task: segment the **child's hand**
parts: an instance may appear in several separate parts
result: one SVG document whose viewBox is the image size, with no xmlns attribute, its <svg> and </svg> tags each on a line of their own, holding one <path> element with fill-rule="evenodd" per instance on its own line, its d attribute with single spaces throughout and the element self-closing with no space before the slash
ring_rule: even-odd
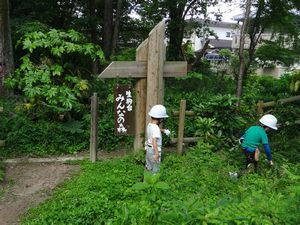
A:
<svg viewBox="0 0 300 225">
<path fill-rule="evenodd" d="M 164 129 L 164 133 L 168 136 L 169 136 L 171 132 L 170 131 L 169 129 Z"/>
</svg>

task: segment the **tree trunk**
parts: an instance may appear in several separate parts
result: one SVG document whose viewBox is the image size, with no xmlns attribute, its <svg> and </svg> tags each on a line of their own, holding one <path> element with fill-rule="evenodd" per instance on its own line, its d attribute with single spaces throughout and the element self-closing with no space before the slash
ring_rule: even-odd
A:
<svg viewBox="0 0 300 225">
<path fill-rule="evenodd" d="M 113 1 L 111 0 L 105 0 L 104 20 L 103 33 L 103 50 L 105 57 L 106 60 L 109 60 L 111 53 L 112 39 L 113 21 Z"/>
<path fill-rule="evenodd" d="M 0 90 L 2 95 L 3 93 L 3 83 L 5 76 L 9 75 L 10 74 L 14 71 L 13 52 L 11 36 L 10 24 L 9 11 L 9 1 L 7 0 L 1 0 L 0 3 L 0 63 L 2 64 L 2 68 L 0 74 Z"/>
<path fill-rule="evenodd" d="M 201 59 L 205 53 L 209 46 L 210 41 L 208 38 L 205 42 L 205 43 L 202 48 L 200 52 L 196 54 L 196 57 L 193 63 L 192 62 L 192 66 L 193 66 L 199 63 Z"/>
<path fill-rule="evenodd" d="M 171 60 L 183 60 L 183 55 L 181 47 L 182 43 L 181 32 L 182 34 L 182 26 L 175 21 L 179 21 L 178 20 L 172 17 L 169 26 L 169 34 L 170 32 L 168 51 L 168 59 Z"/>
<path fill-rule="evenodd" d="M 95 21 L 96 21 L 96 12 L 95 14 L 96 6 L 96 0 L 89 0 L 89 17 L 91 18 L 89 24 L 89 31 L 91 38 L 92 43 L 96 44 L 100 44 L 98 43 L 97 32 L 97 25 Z M 99 62 L 97 59 L 96 61 L 92 63 L 92 73 L 95 74 L 99 74 Z"/>
<path fill-rule="evenodd" d="M 121 15 L 122 5 L 122 0 L 118 0 L 117 5 L 116 14 L 114 23 L 114 27 L 112 40 L 111 53 L 112 55 L 116 52 L 117 44 L 119 33 L 119 27 Z"/>
<path fill-rule="evenodd" d="M 171 60 L 182 60 L 185 58 L 184 57 L 181 46 L 182 46 L 183 33 L 184 29 L 184 21 L 183 16 L 186 3 L 182 2 L 181 3 L 177 3 L 173 1 L 168 1 L 167 6 L 169 13 L 170 18 L 170 22 L 168 27 L 169 31 L 169 38 L 168 55 L 168 59 Z"/>
<path fill-rule="evenodd" d="M 240 99 L 242 95 L 243 79 L 245 75 L 245 71 L 246 65 L 245 67 L 244 48 L 245 40 L 246 36 L 246 32 L 249 20 L 250 10 L 252 2 L 252 0 L 247 0 L 246 3 L 246 9 L 245 16 L 241 29 L 240 37 L 239 56 L 240 63 L 238 80 L 237 85 L 237 91 L 236 95 L 239 100 L 238 100 L 237 104 L 239 107 L 240 103 Z"/>
<path fill-rule="evenodd" d="M 249 58 L 248 62 L 245 66 L 245 74 L 247 74 L 247 72 L 251 64 L 254 60 L 254 56 L 256 47 L 259 41 L 264 30 L 263 24 L 261 19 L 263 16 L 263 14 L 265 6 L 265 2 L 262 0 L 260 0 L 258 5 L 257 8 L 255 17 L 252 19 L 251 17 L 251 25 L 249 25 L 249 30 L 248 30 L 250 41 L 249 49 L 248 50 Z"/>
<path fill-rule="evenodd" d="M 168 10 L 170 18 L 170 23 L 168 27 L 169 29 L 169 40 L 168 55 L 168 59 L 173 60 L 182 60 L 184 59 L 184 55 L 182 51 L 182 43 L 185 25 L 185 18 L 190 9 L 194 6 L 198 0 L 189 1 L 185 0 L 177 1 L 169 0 L 165 0 L 166 6 Z"/>
</svg>

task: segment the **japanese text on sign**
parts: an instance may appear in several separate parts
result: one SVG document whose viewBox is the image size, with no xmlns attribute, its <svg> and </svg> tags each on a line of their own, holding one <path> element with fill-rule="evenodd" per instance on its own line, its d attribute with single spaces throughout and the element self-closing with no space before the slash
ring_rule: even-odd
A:
<svg viewBox="0 0 300 225">
<path fill-rule="evenodd" d="M 117 86 L 115 89 L 114 102 L 115 100 L 115 133 L 118 135 L 123 135 L 132 134 L 134 133 L 133 112 L 134 114 L 133 107 L 133 103 L 132 90 L 130 86 L 129 85 L 125 85 L 123 86 Z"/>
</svg>

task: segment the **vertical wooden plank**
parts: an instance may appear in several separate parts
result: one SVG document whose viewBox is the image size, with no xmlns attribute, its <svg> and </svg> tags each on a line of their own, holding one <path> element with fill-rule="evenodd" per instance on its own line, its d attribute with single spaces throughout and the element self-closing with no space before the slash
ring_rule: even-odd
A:
<svg viewBox="0 0 300 225">
<path fill-rule="evenodd" d="M 165 25 L 165 21 L 163 20 L 149 33 L 148 42 L 148 57 L 147 62 L 148 60 L 147 69 L 147 94 L 146 111 L 149 111 L 153 105 L 159 104 L 163 104 L 163 67 L 165 59 L 165 45 L 164 41 Z M 151 118 L 146 117 L 146 124 L 148 124 Z"/>
<path fill-rule="evenodd" d="M 145 78 L 140 78 L 142 79 L 138 79 L 135 86 L 136 98 L 135 103 L 136 101 L 135 110 L 135 129 L 134 148 L 134 152 L 136 152 L 140 149 L 142 149 L 144 143 L 144 139 L 143 135 L 145 131 L 145 122 L 146 108 L 147 86 L 147 79 Z M 139 46 L 136 51 L 136 61 L 147 61 L 148 51 L 148 39 L 144 40 Z"/>
<path fill-rule="evenodd" d="M 156 44 L 161 45 L 157 48 L 159 49 L 158 54 L 159 59 L 158 60 L 158 88 L 159 90 L 157 94 L 158 103 L 161 104 L 165 103 L 164 102 L 164 81 L 163 77 L 164 66 L 166 59 L 166 50 L 165 37 L 165 33 L 166 25 L 164 19 L 161 23 L 161 24 L 157 31 L 157 39 L 158 43 Z"/>
<path fill-rule="evenodd" d="M 186 100 L 181 100 L 180 104 L 179 119 L 178 135 L 177 148 L 177 152 L 180 156 L 182 153 L 183 146 L 184 132 L 185 117 L 186 105 Z"/>
<path fill-rule="evenodd" d="M 92 162 L 96 162 L 97 158 L 97 144 L 98 126 L 98 100 L 97 93 L 94 93 L 91 99 L 91 125 L 90 144 L 90 159 Z"/>
<path fill-rule="evenodd" d="M 263 108 L 264 104 L 264 102 L 263 101 L 259 101 L 257 105 L 257 113 L 259 114 L 263 114 L 264 112 Z"/>
</svg>

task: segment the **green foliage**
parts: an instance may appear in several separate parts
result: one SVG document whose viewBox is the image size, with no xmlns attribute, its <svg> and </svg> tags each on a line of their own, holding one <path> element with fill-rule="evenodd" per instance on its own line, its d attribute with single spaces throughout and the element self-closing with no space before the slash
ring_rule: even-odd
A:
<svg viewBox="0 0 300 225">
<path fill-rule="evenodd" d="M 210 140 L 212 138 L 216 136 L 215 131 L 217 131 L 218 127 L 218 125 L 215 119 L 216 118 L 206 118 L 198 117 L 195 121 L 197 129 L 195 135 L 198 136 L 202 137 L 206 142 Z"/>
<path fill-rule="evenodd" d="M 195 60 L 195 56 L 192 44 L 190 40 L 187 41 L 187 42 L 182 45 L 182 48 L 184 56 L 185 61 L 187 61 L 189 63 L 194 61 Z"/>
<path fill-rule="evenodd" d="M 136 194 L 132 187 L 137 181 L 142 179 L 142 172 L 143 168 L 132 163 L 132 161 L 127 158 L 118 160 L 104 161 L 100 163 L 92 164 L 88 162 L 84 162 L 82 165 L 82 173 L 71 182 L 68 182 L 65 186 L 66 189 L 57 190 L 56 194 L 57 199 L 49 200 L 40 210 L 39 219 L 35 221 L 37 210 L 32 210 L 24 224 L 105 224 L 111 219 L 115 212 L 121 208 L 125 199 L 128 200 L 132 197 L 136 196 Z"/>
<path fill-rule="evenodd" d="M 126 48 L 124 49 L 123 49 L 116 54 L 111 57 L 112 61 L 135 61 L 135 59 L 136 49 L 134 48 Z"/>
<path fill-rule="evenodd" d="M 159 181 L 159 179 L 161 176 L 161 174 L 159 173 L 153 173 L 145 171 L 144 174 L 144 182 L 139 182 L 135 184 L 134 184 L 132 188 L 136 190 L 148 190 L 151 192 L 152 189 L 160 189 L 165 190 L 169 189 L 169 185 L 167 183 Z"/>
<path fill-rule="evenodd" d="M 231 57 L 232 53 L 229 49 L 222 49 L 219 51 L 219 55 L 224 57 L 229 58 Z"/>
<path fill-rule="evenodd" d="M 62 114 L 57 116 L 55 113 L 51 114 L 44 111 L 33 111 L 33 109 L 28 110 L 28 104 L 23 104 L 20 99 L 16 100 L 10 99 L 5 101 L 0 99 L 0 104 L 4 106 L 5 110 L 1 113 L 0 134 L 0 139 L 6 140 L 6 146 L 0 150 L 0 156 L 9 157 L 15 157 L 23 155 L 39 156 L 65 154 L 70 154 L 79 152 L 88 149 L 90 136 L 90 125 L 91 117 L 88 111 L 82 112 L 84 116 L 73 119 L 66 119 Z M 111 151 L 118 149 L 125 149 L 132 147 L 133 139 L 131 136 L 115 136 L 114 131 L 114 122 L 113 103 L 102 102 L 99 107 L 100 108 L 98 128 L 98 148 L 102 150 Z"/>
<path fill-rule="evenodd" d="M 81 163 L 82 172 L 55 192 L 52 198 L 35 208 L 32 208 L 22 220 L 22 224 L 140 224 L 144 225 L 153 224 L 296 224 L 299 219 L 298 209 L 300 196 L 299 181 L 299 165 L 285 162 L 272 168 L 262 162 L 259 174 L 250 174 L 241 177 L 235 181 L 230 179 L 227 172 L 239 169 L 242 162 L 231 160 L 242 153 L 238 152 L 225 152 L 217 154 L 212 152 L 207 144 L 199 143 L 195 148 L 191 149 L 184 155 L 180 157 L 174 154 L 166 155 L 162 164 L 163 170 L 162 174 L 146 177 L 142 183 L 144 173 L 142 165 L 136 164 L 135 158 L 130 155 L 122 159 L 113 159 L 92 164 L 88 162 Z M 164 182 L 163 186 L 158 186 L 159 182 Z"/>
<path fill-rule="evenodd" d="M 4 175 L 5 175 L 4 171 L 5 167 L 4 169 L 4 165 L 0 160 L 0 185 L 4 179 Z M 2 193 L 1 194 L 2 191 L 1 189 L 0 191 L 0 197 L 1 199 L 1 195 Z"/>
<path fill-rule="evenodd" d="M 290 84 L 290 88 L 291 92 L 296 93 L 300 93 L 300 71 L 295 71 L 292 76 L 292 78 Z"/>
<path fill-rule="evenodd" d="M 291 90 L 290 92 L 290 87 L 291 79 L 293 79 L 293 75 L 287 74 L 277 79 L 271 76 L 253 76 L 253 75 L 248 77 L 245 83 L 244 92 L 244 98 L 243 96 L 244 101 L 248 104 L 254 104 L 261 100 L 265 101 L 265 102 L 274 100 L 282 98 L 290 97 L 292 94 Z"/>
<path fill-rule="evenodd" d="M 28 112 L 28 110 L 24 109 L 22 105 L 12 104 L 5 101 L 5 110 L 1 116 L 0 133 L 0 139 L 4 139 L 6 142 L 5 148 L 1 149 L 0 156 L 7 156 L 14 157 L 24 155 L 41 156 L 59 154 L 75 153 L 87 148 L 89 143 L 89 124 L 85 121 L 55 121 L 51 120 L 51 117 L 47 119 L 42 117 L 33 118 Z"/>
<path fill-rule="evenodd" d="M 36 32 L 45 32 L 49 31 L 50 27 L 38 21 L 28 21 L 18 20 L 19 19 L 13 21 L 12 33 L 15 35 L 12 35 L 13 41 L 13 43 L 17 43 L 17 41 L 21 39 L 24 36 L 29 33 Z"/>
<path fill-rule="evenodd" d="M 293 105 L 292 103 L 281 105 L 282 104 L 277 105 L 273 110 L 272 108 L 272 113 L 278 118 L 279 124 L 279 129 L 275 132 L 271 133 L 271 145 L 273 150 L 281 153 L 283 158 L 288 159 L 293 162 L 299 162 L 300 158 L 298 152 L 300 141 L 300 110 L 299 103 L 295 102 Z M 289 157 L 292 155 L 294 157 Z"/>
<path fill-rule="evenodd" d="M 239 73 L 239 65 L 240 63 L 238 55 L 234 54 L 232 54 L 232 56 L 230 58 L 230 62 L 229 62 L 233 77 L 236 79 L 234 80 L 237 80 Z"/>
<path fill-rule="evenodd" d="M 229 77 L 225 77 L 224 76 L 222 80 L 219 75 L 213 74 L 203 74 L 195 72 L 191 72 L 185 77 L 174 79 L 170 78 L 166 80 L 165 85 L 165 94 L 164 98 L 165 100 L 165 104 L 171 117 L 164 122 L 164 126 L 168 127 L 172 131 L 176 132 L 178 129 L 178 117 L 174 117 L 172 114 L 172 111 L 178 111 L 179 109 L 180 100 L 185 99 L 187 103 L 187 110 L 194 110 L 194 106 L 210 101 L 216 95 L 222 95 L 228 93 L 234 93 L 234 80 Z M 188 137 L 195 136 L 196 129 L 195 117 L 186 117 L 185 122 L 185 136 Z"/>
<path fill-rule="evenodd" d="M 32 107 L 47 107 L 58 113 L 67 112 L 73 110 L 79 110 L 82 106 L 80 101 L 88 94 L 89 84 L 88 80 L 84 78 L 84 70 L 79 66 L 85 66 L 82 63 L 75 66 L 74 62 L 79 61 L 78 57 L 84 57 L 91 60 L 102 59 L 103 53 L 100 47 L 86 42 L 85 38 L 79 33 L 73 30 L 65 32 L 53 29 L 48 32 L 36 32 L 26 33 L 18 43 L 26 53 L 21 59 L 21 65 L 16 70 L 14 75 L 6 79 L 6 85 L 10 88 L 21 90 L 27 99 L 28 103 L 32 104 Z M 73 64 L 69 63 L 73 60 Z"/>
<path fill-rule="evenodd" d="M 194 105 L 193 109 L 196 113 L 197 117 L 195 121 L 196 129 L 197 129 L 196 133 L 206 141 L 214 145 L 216 150 L 219 150 L 221 146 L 225 146 L 232 147 L 235 143 L 234 141 L 238 135 L 240 130 L 245 126 L 250 119 L 252 115 L 250 110 L 246 108 L 240 108 L 236 107 L 237 99 L 230 95 L 216 95 L 206 102 L 199 103 Z"/>
<path fill-rule="evenodd" d="M 258 48 L 255 53 L 255 57 L 260 61 L 261 66 L 269 66 L 271 62 L 272 63 L 280 62 L 287 66 L 291 66 L 294 62 L 295 60 L 295 56 L 293 53 L 293 51 L 282 47 L 277 43 L 269 41 L 267 42 L 266 42 L 260 46 Z"/>
</svg>

